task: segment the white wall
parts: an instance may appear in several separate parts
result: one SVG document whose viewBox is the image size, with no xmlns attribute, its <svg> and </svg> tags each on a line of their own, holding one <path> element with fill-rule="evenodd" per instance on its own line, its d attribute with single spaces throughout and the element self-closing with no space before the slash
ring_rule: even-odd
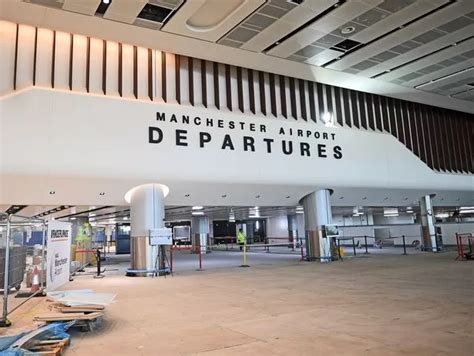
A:
<svg viewBox="0 0 474 356">
<path fill-rule="evenodd" d="M 392 216 L 374 215 L 373 221 L 375 225 L 396 224 L 409 224 L 414 223 L 414 219 L 413 215 L 407 215 L 403 214 L 403 215 L 396 216 Z"/>
<path fill-rule="evenodd" d="M 289 235 L 288 226 L 288 219 L 286 215 L 281 215 L 283 216 L 279 216 L 267 218 L 267 223 L 266 227 L 267 231 L 267 235 L 269 243 L 283 243 L 288 240 Z"/>
<path fill-rule="evenodd" d="M 436 226 L 440 226 L 441 228 L 443 239 L 443 245 L 456 245 L 456 241 L 455 234 L 458 233 L 471 233 L 474 235 L 474 222 L 468 222 L 466 223 L 448 223 L 436 224 Z"/>
</svg>

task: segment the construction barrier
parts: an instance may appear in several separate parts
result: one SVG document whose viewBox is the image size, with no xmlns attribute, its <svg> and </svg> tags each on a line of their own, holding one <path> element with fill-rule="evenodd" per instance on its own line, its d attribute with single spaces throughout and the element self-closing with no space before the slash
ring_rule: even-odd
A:
<svg viewBox="0 0 474 356">
<path fill-rule="evenodd" d="M 455 238 L 456 236 L 457 253 L 456 260 L 472 260 L 473 258 L 473 253 L 472 249 L 474 241 L 474 237 L 472 233 L 461 233 L 463 234 L 456 233 Z M 463 239 L 466 239 L 469 251 L 470 252 L 464 252 L 463 241 Z"/>
<path fill-rule="evenodd" d="M 12 312 L 19 308 L 32 298 L 38 296 L 43 296 L 46 283 L 46 265 L 45 261 L 46 257 L 46 220 L 39 219 L 13 214 L 0 213 L 0 288 L 3 288 L 3 300 L 2 313 L 0 321 L 0 327 L 9 327 L 11 323 L 8 317 Z M 16 289 L 16 297 L 26 299 L 10 310 L 8 310 L 8 301 L 10 292 L 12 288 Z M 28 291 L 19 291 L 24 286 L 31 289 Z"/>
</svg>

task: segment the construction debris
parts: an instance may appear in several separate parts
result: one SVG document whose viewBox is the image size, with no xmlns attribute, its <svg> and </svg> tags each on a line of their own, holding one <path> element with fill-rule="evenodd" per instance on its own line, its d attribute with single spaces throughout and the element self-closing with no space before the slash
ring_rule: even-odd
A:
<svg viewBox="0 0 474 356">
<path fill-rule="evenodd" d="M 36 329 L 21 333 L 21 334 L 11 337 L 0 338 L 0 344 L 4 346 L 0 350 L 0 354 L 7 356 L 17 356 L 34 353 L 34 355 L 39 355 L 56 356 L 61 355 L 64 350 L 70 343 L 70 335 L 65 331 L 76 322 L 63 323 L 61 322 L 55 322 L 50 324 L 44 325 Z"/>
<path fill-rule="evenodd" d="M 58 312 L 56 313 L 46 313 L 38 315 L 34 317 L 34 321 L 42 321 L 47 322 L 60 321 L 83 320 L 94 321 L 99 317 L 103 316 L 103 312 L 81 313 L 66 313 Z"/>
<path fill-rule="evenodd" d="M 24 331 L 16 335 L 5 337 L 0 337 L 0 355 L 4 356 L 19 356 L 33 353 L 35 355 L 60 356 L 70 343 L 70 335 L 65 332 L 71 327 L 79 328 L 82 331 L 91 331 L 95 329 L 104 315 L 105 310 L 105 306 L 113 302 L 115 295 L 107 293 L 96 293 L 92 290 L 88 289 L 83 290 L 75 290 L 51 292 L 47 293 L 50 303 L 48 307 L 50 311 L 35 316 L 33 320 L 42 324 L 36 329 Z"/>
<path fill-rule="evenodd" d="M 90 289 L 83 289 L 81 290 L 58 291 L 46 293 L 49 300 L 61 303 L 67 306 L 98 305 L 106 306 L 114 301 L 116 294 L 104 293 L 96 293 Z"/>
</svg>

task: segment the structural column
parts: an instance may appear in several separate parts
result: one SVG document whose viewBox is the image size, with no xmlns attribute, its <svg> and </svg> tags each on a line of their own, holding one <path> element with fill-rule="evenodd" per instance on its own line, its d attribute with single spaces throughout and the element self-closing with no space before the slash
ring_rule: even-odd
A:
<svg viewBox="0 0 474 356">
<path fill-rule="evenodd" d="M 208 248 L 209 226 L 209 221 L 208 217 L 204 216 L 194 216 L 192 219 L 192 236 L 193 236 L 192 240 L 193 250 L 195 253 L 199 253 L 199 247 L 201 250 L 201 254 L 207 253 Z"/>
<path fill-rule="evenodd" d="M 134 188 L 127 193 L 126 200 L 130 202 L 130 216 L 131 230 L 130 235 L 131 257 L 131 271 L 135 271 L 134 275 L 145 276 L 153 273 L 157 262 L 158 252 L 158 247 L 149 244 L 149 234 L 151 229 L 163 228 L 165 215 L 164 200 L 168 192 L 168 188 L 160 184 L 145 184 Z"/>
<path fill-rule="evenodd" d="M 295 249 L 298 237 L 297 219 L 296 214 L 292 215 L 288 215 L 287 217 L 288 221 L 288 230 L 289 242 L 291 246 Z"/>
<path fill-rule="evenodd" d="M 300 203 L 304 206 L 305 226 L 306 248 L 306 256 L 307 260 L 315 260 L 319 259 L 322 262 L 327 262 L 331 261 L 331 243 L 330 239 L 325 237 L 324 226 L 332 224 L 332 216 L 330 200 L 331 191 L 327 189 L 323 189 L 312 193 L 304 197 Z"/>
<path fill-rule="evenodd" d="M 432 195 L 426 195 L 420 199 L 420 216 L 422 232 L 422 246 L 423 250 L 437 252 L 439 248 L 436 237 L 435 225 L 432 203 Z"/>
</svg>

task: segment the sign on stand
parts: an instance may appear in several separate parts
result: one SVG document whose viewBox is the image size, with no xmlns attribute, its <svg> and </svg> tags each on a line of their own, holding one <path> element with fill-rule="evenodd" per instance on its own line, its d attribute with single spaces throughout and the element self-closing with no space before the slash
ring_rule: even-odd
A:
<svg viewBox="0 0 474 356">
<path fill-rule="evenodd" d="M 150 241 L 150 245 L 172 245 L 172 230 L 168 228 L 159 228 L 155 229 L 150 229 L 149 232 Z"/>
<path fill-rule="evenodd" d="M 68 282 L 70 273 L 71 227 L 70 223 L 51 220 L 48 223 L 47 246 L 47 290 L 52 291 L 62 286 Z"/>
</svg>

